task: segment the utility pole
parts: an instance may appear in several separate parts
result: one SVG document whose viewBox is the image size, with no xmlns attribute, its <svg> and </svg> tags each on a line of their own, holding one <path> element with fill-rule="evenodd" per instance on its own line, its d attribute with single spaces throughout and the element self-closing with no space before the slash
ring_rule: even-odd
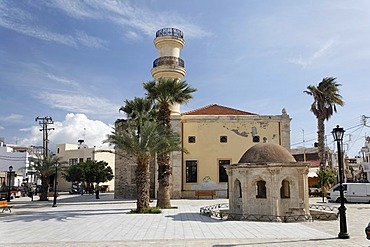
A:
<svg viewBox="0 0 370 247">
<path fill-rule="evenodd" d="M 306 155 L 305 144 L 305 140 L 304 129 L 301 128 L 303 136 L 303 161 L 306 162 Z"/>
<path fill-rule="evenodd" d="M 39 123 L 42 128 L 39 130 L 43 132 L 43 153 L 44 161 L 48 156 L 48 141 L 49 143 L 48 137 L 49 133 L 47 132 L 50 130 L 54 130 L 54 128 L 48 128 L 49 123 L 50 124 L 55 124 L 50 116 L 45 116 L 47 117 L 36 117 L 35 121 Z"/>
</svg>

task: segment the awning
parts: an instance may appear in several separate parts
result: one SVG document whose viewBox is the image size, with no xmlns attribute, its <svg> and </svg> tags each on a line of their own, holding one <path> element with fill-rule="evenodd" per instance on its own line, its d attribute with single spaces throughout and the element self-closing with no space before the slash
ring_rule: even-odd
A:
<svg viewBox="0 0 370 247">
<path fill-rule="evenodd" d="M 320 168 L 310 168 L 309 170 L 308 177 L 318 177 L 317 172 L 319 169 Z"/>
</svg>

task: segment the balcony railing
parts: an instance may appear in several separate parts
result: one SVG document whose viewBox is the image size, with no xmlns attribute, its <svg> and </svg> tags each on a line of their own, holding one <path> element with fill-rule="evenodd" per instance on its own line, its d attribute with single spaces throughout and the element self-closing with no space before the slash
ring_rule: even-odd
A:
<svg viewBox="0 0 370 247">
<path fill-rule="evenodd" d="M 181 30 L 174 28 L 165 28 L 158 30 L 156 33 L 156 37 L 167 36 L 172 36 L 176 38 L 180 38 L 183 39 L 183 32 Z"/>
<path fill-rule="evenodd" d="M 181 58 L 170 56 L 165 56 L 158 58 L 154 60 L 153 64 L 153 68 L 164 65 L 174 66 L 173 65 L 181 67 L 185 68 L 184 67 L 184 60 L 181 59 Z"/>
</svg>

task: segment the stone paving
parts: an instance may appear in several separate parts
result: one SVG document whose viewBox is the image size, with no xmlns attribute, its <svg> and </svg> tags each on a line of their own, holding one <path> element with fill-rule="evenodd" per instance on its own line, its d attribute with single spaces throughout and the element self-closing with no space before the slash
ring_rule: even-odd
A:
<svg viewBox="0 0 370 247">
<path fill-rule="evenodd" d="M 52 200 L 45 202 L 35 201 L 31 202 L 29 198 L 19 198 L 12 200 L 12 213 L 6 212 L 0 214 L 0 246 L 152 246 L 212 246 L 216 247 L 233 246 L 370 246 L 370 242 L 365 237 L 364 229 L 370 220 L 370 204 L 347 204 L 347 215 L 348 229 L 351 238 L 347 240 L 338 239 L 339 221 L 319 221 L 299 223 L 288 223 L 229 221 L 210 218 L 199 214 L 200 207 L 220 203 L 227 202 L 227 199 L 201 200 L 172 200 L 172 205 L 178 208 L 163 210 L 161 214 L 142 215 L 138 214 L 126 214 L 137 205 L 134 200 L 113 200 L 113 193 L 102 193 L 100 201 L 91 195 L 62 195 L 58 198 L 57 207 L 51 207 Z M 311 198 L 311 203 L 320 204 L 320 198 Z M 339 206 L 339 204 L 324 203 L 324 205 Z"/>
</svg>

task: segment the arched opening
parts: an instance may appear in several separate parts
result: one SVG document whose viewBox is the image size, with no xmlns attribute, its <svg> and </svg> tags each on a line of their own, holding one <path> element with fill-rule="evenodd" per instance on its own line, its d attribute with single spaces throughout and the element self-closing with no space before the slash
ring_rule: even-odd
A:
<svg viewBox="0 0 370 247">
<path fill-rule="evenodd" d="M 234 183 L 234 197 L 237 198 L 242 198 L 242 193 L 241 184 L 239 180 L 237 178 Z"/>
<path fill-rule="evenodd" d="M 266 191 L 266 182 L 262 180 L 258 180 L 260 181 L 257 181 L 256 188 L 256 198 L 267 198 Z"/>
<path fill-rule="evenodd" d="M 290 198 L 290 185 L 289 181 L 284 179 L 282 182 L 282 184 L 280 190 L 280 194 L 281 198 Z"/>
</svg>

